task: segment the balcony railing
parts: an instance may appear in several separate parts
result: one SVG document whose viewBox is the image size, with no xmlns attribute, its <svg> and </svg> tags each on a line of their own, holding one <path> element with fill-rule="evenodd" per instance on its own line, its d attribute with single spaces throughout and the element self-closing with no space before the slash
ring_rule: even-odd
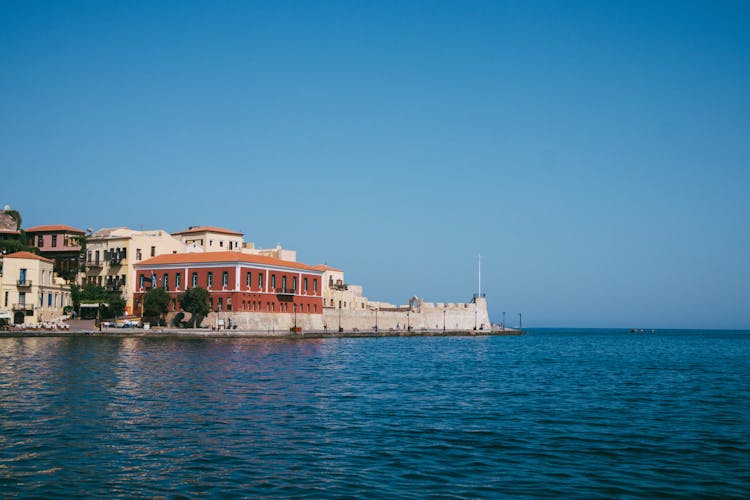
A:
<svg viewBox="0 0 750 500">
<path fill-rule="evenodd" d="M 20 304 L 13 304 L 12 307 L 13 310 L 25 310 L 23 311 L 29 310 L 33 310 L 34 306 L 31 304 L 22 303 Z"/>
<path fill-rule="evenodd" d="M 276 288 L 274 293 L 286 295 L 291 295 L 295 294 L 295 289 L 291 288 L 286 288 L 280 287 L 282 288 Z"/>
<path fill-rule="evenodd" d="M 348 284 L 336 283 L 334 284 L 329 284 L 329 288 L 333 290 L 338 290 L 342 291 L 344 290 L 348 290 Z"/>
<path fill-rule="evenodd" d="M 32 285 L 32 281 L 30 280 L 23 280 L 19 279 L 18 281 L 17 279 L 17 286 L 20 287 L 31 287 Z"/>
<path fill-rule="evenodd" d="M 117 266 L 121 265 L 122 259 L 123 258 L 114 257 L 112 258 L 110 258 L 109 261 L 110 266 Z"/>
<path fill-rule="evenodd" d="M 103 267 L 103 263 L 100 261 L 87 261 L 86 263 L 86 267 L 93 268 L 99 268 Z"/>
</svg>

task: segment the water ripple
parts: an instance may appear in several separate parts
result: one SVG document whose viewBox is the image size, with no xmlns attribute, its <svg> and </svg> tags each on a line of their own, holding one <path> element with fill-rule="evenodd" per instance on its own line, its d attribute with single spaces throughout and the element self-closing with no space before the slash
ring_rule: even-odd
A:
<svg viewBox="0 0 750 500">
<path fill-rule="evenodd" d="M 197 496 L 458 498 L 507 496 L 538 497 L 750 496 L 750 334 L 666 332 L 640 337 L 618 332 L 541 332 L 519 337 L 342 339 L 298 341 L 236 339 L 62 338 L 0 338 L 0 486 L 5 496 L 112 496 L 193 497 Z"/>
</svg>

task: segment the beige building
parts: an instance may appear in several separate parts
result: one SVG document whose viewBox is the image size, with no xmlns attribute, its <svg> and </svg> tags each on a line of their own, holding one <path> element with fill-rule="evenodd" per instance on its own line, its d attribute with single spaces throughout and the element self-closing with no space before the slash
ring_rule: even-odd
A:
<svg viewBox="0 0 750 500">
<path fill-rule="evenodd" d="M 286 261 L 297 262 L 297 257 L 296 251 L 284 248 L 279 244 L 272 248 L 256 248 L 254 243 L 243 241 L 244 234 L 240 232 L 215 226 L 191 226 L 187 230 L 174 233 L 172 234 L 186 245 L 186 252 L 240 251 L 245 254 L 266 256 Z"/>
<path fill-rule="evenodd" d="M 191 226 L 187 230 L 174 233 L 172 235 L 184 244 L 188 252 L 208 252 L 231 251 L 240 251 L 243 246 L 243 233 L 223 228 L 212 226 Z"/>
<path fill-rule="evenodd" d="M 85 270 L 82 274 L 82 283 L 91 283 L 105 287 L 108 291 L 119 291 L 126 303 L 126 313 L 131 313 L 133 309 L 133 295 L 136 289 L 134 264 L 158 255 L 186 252 L 186 247 L 182 240 L 162 230 L 139 231 L 124 227 L 102 229 L 87 237 Z"/>
<path fill-rule="evenodd" d="M 53 261 L 28 252 L 18 252 L 3 256 L 0 277 L 0 317 L 14 324 L 32 324 L 56 321 L 62 317 L 64 307 L 72 305 L 70 288 L 63 279 L 58 277 L 53 271 Z"/>
</svg>

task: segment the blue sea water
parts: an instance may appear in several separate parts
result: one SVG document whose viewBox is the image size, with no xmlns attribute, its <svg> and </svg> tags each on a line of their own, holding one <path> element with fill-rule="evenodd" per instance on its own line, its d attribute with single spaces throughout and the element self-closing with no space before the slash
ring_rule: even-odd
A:
<svg viewBox="0 0 750 500">
<path fill-rule="evenodd" d="M 519 337 L 414 337 L 298 340 L 126 338 L 0 338 L 0 495 L 7 497 L 120 496 L 177 497 L 499 497 L 750 497 L 750 332 L 710 331 L 658 331 L 653 334 L 634 334 L 619 330 L 538 330 Z"/>
</svg>

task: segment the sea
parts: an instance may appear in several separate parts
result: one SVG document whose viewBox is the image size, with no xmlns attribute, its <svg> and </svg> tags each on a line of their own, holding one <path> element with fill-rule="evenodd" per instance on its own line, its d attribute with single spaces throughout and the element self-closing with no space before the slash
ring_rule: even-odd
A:
<svg viewBox="0 0 750 500">
<path fill-rule="evenodd" d="M 0 338 L 0 497 L 119 497 L 200 498 L 236 497 L 331 498 L 634 498 L 655 497 L 750 498 L 750 331 L 657 330 L 649 334 L 615 330 L 543 329 L 516 336 L 348 338 L 287 340 L 232 338 L 66 337 Z"/>
</svg>

